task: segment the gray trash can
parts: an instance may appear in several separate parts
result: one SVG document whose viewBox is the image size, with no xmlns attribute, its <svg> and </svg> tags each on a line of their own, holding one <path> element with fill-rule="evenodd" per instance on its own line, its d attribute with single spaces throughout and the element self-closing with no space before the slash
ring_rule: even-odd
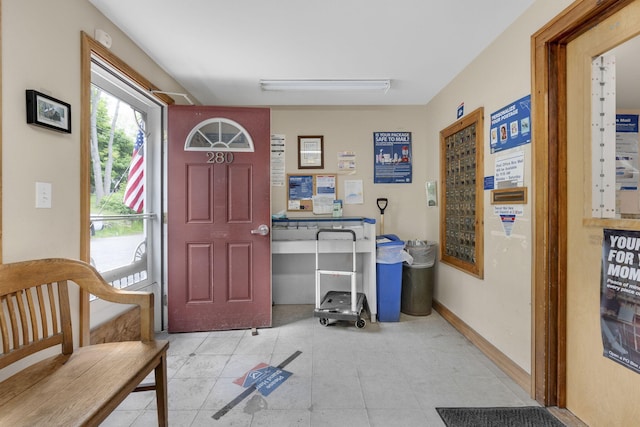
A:
<svg viewBox="0 0 640 427">
<path fill-rule="evenodd" d="M 434 283 L 435 249 L 435 242 L 428 242 L 416 240 L 407 241 L 406 248 L 407 252 L 414 257 L 414 264 L 403 263 L 401 301 L 401 312 L 409 315 L 422 316 L 431 314 L 432 306 Z"/>
</svg>

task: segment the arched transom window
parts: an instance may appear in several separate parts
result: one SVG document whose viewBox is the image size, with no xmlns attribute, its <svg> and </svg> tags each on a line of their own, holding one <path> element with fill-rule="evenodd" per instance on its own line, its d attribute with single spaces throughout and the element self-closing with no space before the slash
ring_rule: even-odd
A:
<svg viewBox="0 0 640 427">
<path fill-rule="evenodd" d="M 188 135 L 185 142 L 185 151 L 218 151 L 241 152 L 254 152 L 254 145 L 252 139 L 248 132 L 239 124 L 231 120 L 223 118 L 211 118 L 200 123 L 193 128 Z"/>
</svg>

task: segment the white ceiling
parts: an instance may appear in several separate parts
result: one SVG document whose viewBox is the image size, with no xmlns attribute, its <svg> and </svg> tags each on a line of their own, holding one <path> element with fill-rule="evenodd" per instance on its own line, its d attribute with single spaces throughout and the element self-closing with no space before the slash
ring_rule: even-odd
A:
<svg viewBox="0 0 640 427">
<path fill-rule="evenodd" d="M 405 105 L 426 104 L 519 16 L 532 4 L 534 0 L 350 0 L 89 0 L 157 63 L 172 76 L 202 104 L 238 106 L 305 105 Z M 259 86 L 260 79 L 391 79 L 391 89 L 384 93 L 374 94 L 299 92 L 291 93 L 262 91 Z"/>
<path fill-rule="evenodd" d="M 640 75 L 640 62 L 638 59 L 638 52 L 640 52 L 640 37 L 636 36 L 606 53 L 614 55 L 616 62 L 616 105 L 617 109 L 638 109 L 640 104 L 640 86 L 637 82 Z"/>
</svg>

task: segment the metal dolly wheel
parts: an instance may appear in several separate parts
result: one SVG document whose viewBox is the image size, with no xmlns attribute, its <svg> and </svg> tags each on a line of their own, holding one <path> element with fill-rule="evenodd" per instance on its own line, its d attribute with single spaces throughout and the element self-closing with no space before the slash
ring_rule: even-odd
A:
<svg viewBox="0 0 640 427">
<path fill-rule="evenodd" d="M 315 256 L 316 272 L 315 276 L 316 294 L 314 317 L 319 317 L 320 324 L 326 326 L 328 323 L 329 319 L 353 321 L 358 329 L 363 329 L 366 325 L 366 320 L 361 317 L 362 312 L 366 304 L 366 296 L 362 293 L 358 293 L 356 287 L 356 235 L 353 230 L 343 229 L 320 229 L 316 234 L 316 252 Z M 351 271 L 341 270 L 321 270 L 319 267 L 319 247 L 320 235 L 323 233 L 350 233 L 352 237 L 352 267 Z M 321 299 L 321 275 L 344 276 L 349 276 L 351 281 L 351 292 L 330 291 Z"/>
</svg>

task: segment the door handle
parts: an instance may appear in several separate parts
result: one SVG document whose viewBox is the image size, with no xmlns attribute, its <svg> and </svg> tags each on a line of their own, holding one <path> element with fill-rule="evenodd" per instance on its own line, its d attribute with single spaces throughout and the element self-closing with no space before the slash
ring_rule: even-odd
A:
<svg viewBox="0 0 640 427">
<path fill-rule="evenodd" d="M 251 234 L 265 236 L 269 234 L 269 228 L 266 224 L 262 224 L 256 229 L 251 230 Z"/>
</svg>

